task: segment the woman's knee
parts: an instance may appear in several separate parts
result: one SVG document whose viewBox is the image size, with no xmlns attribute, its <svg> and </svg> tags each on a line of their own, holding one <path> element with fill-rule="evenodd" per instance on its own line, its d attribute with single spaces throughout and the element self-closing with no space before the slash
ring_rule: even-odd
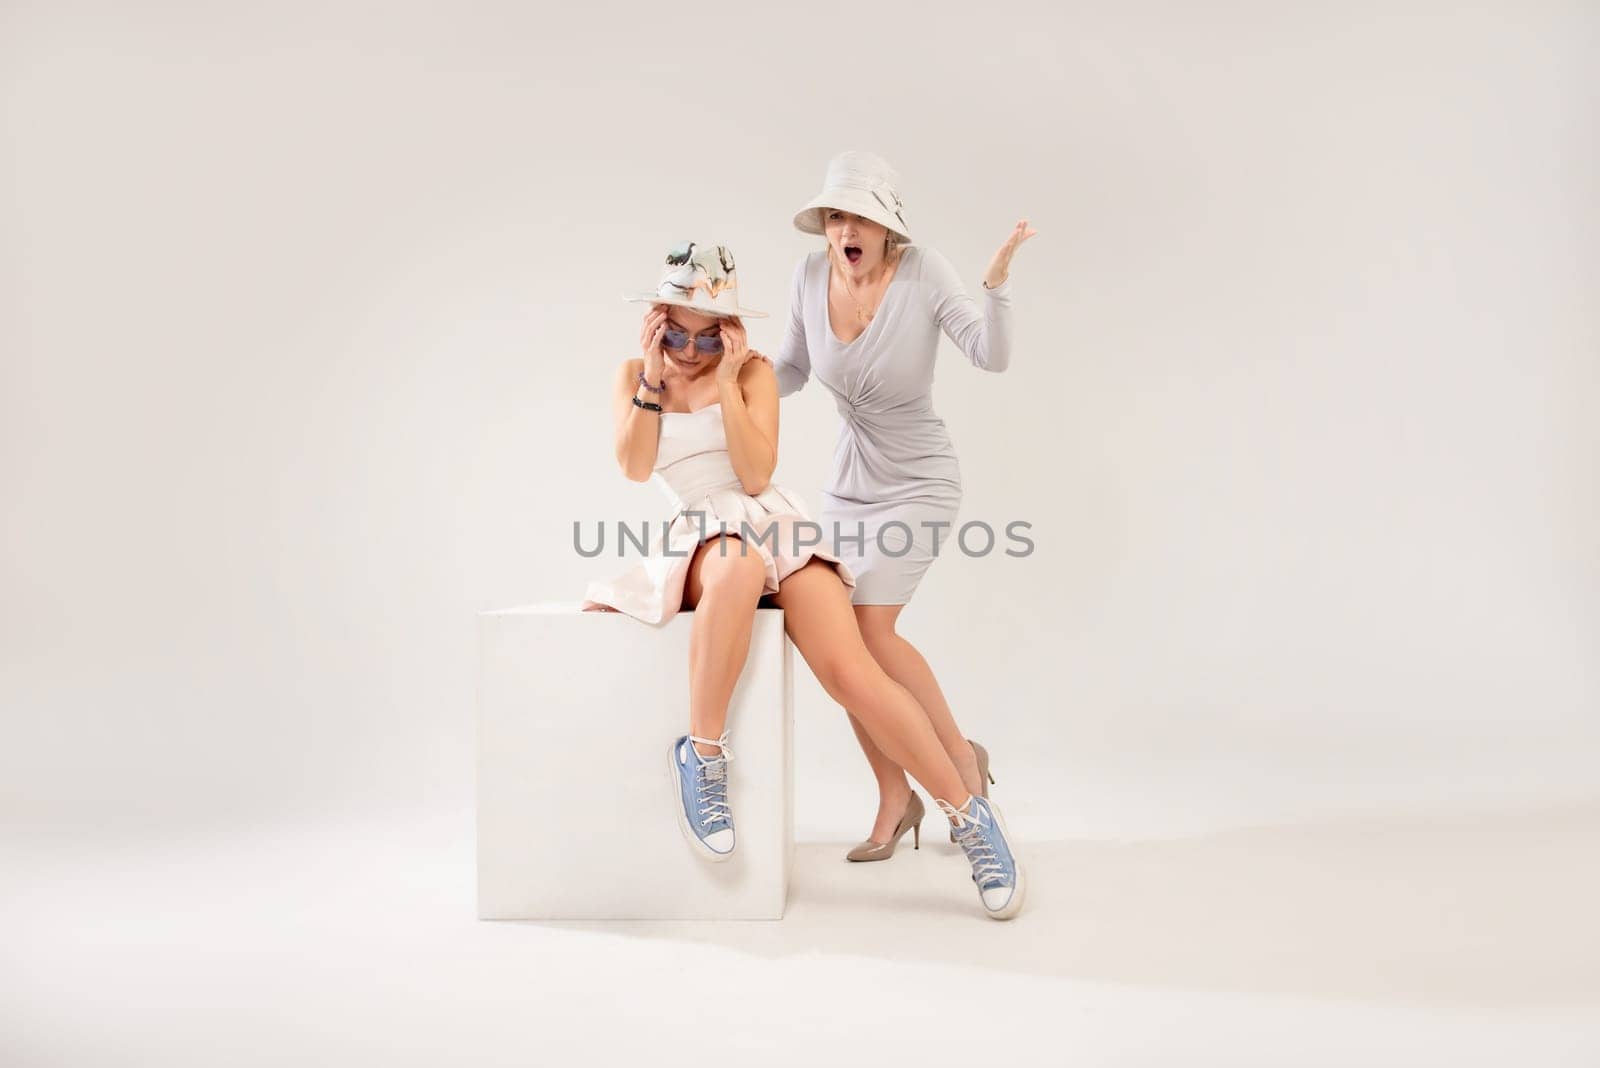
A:
<svg viewBox="0 0 1600 1068">
<path fill-rule="evenodd" d="M 820 665 L 812 664 L 813 673 L 830 697 L 843 707 L 858 715 L 860 709 L 869 709 L 880 695 L 883 672 L 870 657 L 838 656 Z"/>
<path fill-rule="evenodd" d="M 867 610 L 878 606 L 857 606 L 854 612 L 864 643 L 875 658 L 892 647 L 899 637 L 895 629 L 895 621 L 877 612 Z"/>
<path fill-rule="evenodd" d="M 864 629 L 862 631 L 863 642 L 875 659 L 879 658 L 891 649 L 897 637 L 892 629 Z"/>
<path fill-rule="evenodd" d="M 700 570 L 700 583 L 707 594 L 723 593 L 741 595 L 758 593 L 765 583 L 765 564 L 758 552 L 747 547 L 741 539 L 734 537 L 720 537 L 707 542 Z"/>
</svg>

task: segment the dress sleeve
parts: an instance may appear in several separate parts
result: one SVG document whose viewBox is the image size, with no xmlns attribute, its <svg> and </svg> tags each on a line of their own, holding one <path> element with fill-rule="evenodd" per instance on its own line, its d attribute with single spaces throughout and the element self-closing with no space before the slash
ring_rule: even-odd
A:
<svg viewBox="0 0 1600 1068">
<path fill-rule="evenodd" d="M 1012 328 L 1011 278 L 992 289 L 984 288 L 984 304 L 981 310 L 965 290 L 955 269 L 943 255 L 924 247 L 925 273 L 931 312 L 941 328 L 977 368 L 993 372 L 1003 372 L 1010 363 Z"/>
<path fill-rule="evenodd" d="M 805 333 L 804 313 L 805 287 L 808 258 L 802 258 L 794 272 L 791 288 L 791 305 L 787 327 L 776 357 L 772 362 L 778 378 L 780 397 L 789 395 L 801 389 L 809 379 L 811 371 Z"/>
</svg>

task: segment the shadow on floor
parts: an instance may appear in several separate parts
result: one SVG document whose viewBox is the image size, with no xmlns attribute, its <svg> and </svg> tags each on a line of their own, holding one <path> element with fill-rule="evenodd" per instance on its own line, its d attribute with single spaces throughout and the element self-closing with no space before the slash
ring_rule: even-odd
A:
<svg viewBox="0 0 1600 1068">
<path fill-rule="evenodd" d="M 1019 847 L 1029 881 L 1027 910 L 1015 920 L 999 924 L 982 916 L 961 852 L 938 834 L 925 834 L 921 851 L 906 845 L 887 862 L 851 865 L 842 858 L 850 843 L 798 846 L 787 914 L 782 922 L 575 921 L 529 924 L 722 946 L 770 958 L 816 953 L 935 963 L 1121 984 L 1452 1005 L 1600 1005 L 1600 801 L 1531 810 L 1373 817 L 1303 825 L 1253 828 L 1178 840 L 1025 843 Z"/>
</svg>

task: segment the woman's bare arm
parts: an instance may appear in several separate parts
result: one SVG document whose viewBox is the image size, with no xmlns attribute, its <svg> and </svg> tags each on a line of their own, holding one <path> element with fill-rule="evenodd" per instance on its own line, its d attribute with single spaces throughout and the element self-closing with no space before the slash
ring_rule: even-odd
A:
<svg viewBox="0 0 1600 1068">
<path fill-rule="evenodd" d="M 738 380 L 720 379 L 718 383 L 722 414 L 730 461 L 746 493 L 754 495 L 766 490 L 775 469 L 778 437 L 778 377 L 766 359 L 750 359 L 739 369 Z"/>
<path fill-rule="evenodd" d="M 635 396 L 642 400 L 651 400 L 655 396 L 638 382 L 638 376 L 644 365 L 642 358 L 631 358 L 623 361 L 617 373 L 613 389 L 614 396 L 615 450 L 617 460 L 626 478 L 635 481 L 648 481 L 654 468 L 659 440 L 661 413 L 636 406 L 632 401 Z"/>
</svg>

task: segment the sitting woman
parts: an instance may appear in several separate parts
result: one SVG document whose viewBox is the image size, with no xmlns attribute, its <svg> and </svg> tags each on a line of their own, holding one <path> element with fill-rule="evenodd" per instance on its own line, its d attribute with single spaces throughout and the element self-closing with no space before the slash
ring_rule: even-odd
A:
<svg viewBox="0 0 1600 1068">
<path fill-rule="evenodd" d="M 862 640 L 849 598 L 855 578 L 835 553 L 798 536 L 797 525 L 812 525 L 802 502 L 772 482 L 778 437 L 778 382 L 770 361 L 749 349 L 741 317 L 765 315 L 739 307 L 733 257 L 725 247 L 684 243 L 669 252 L 656 292 L 627 298 L 651 302 L 641 330 L 641 357 L 624 360 L 613 384 L 617 461 L 630 480 L 657 479 L 679 508 L 644 560 L 616 577 L 589 584 L 584 610 L 616 610 L 657 625 L 681 610 L 693 610 L 688 730 L 669 747 L 679 824 L 690 846 L 710 861 L 726 860 L 736 844 L 728 788 L 728 705 L 745 660 L 756 609 L 763 601 L 784 610 L 785 630 L 825 690 L 855 718 L 877 746 L 932 794 L 968 857 L 984 909 L 992 918 L 1008 919 L 1023 907 L 1023 876 L 998 811 L 988 799 L 970 793 L 922 707 L 879 667 Z"/>
</svg>

